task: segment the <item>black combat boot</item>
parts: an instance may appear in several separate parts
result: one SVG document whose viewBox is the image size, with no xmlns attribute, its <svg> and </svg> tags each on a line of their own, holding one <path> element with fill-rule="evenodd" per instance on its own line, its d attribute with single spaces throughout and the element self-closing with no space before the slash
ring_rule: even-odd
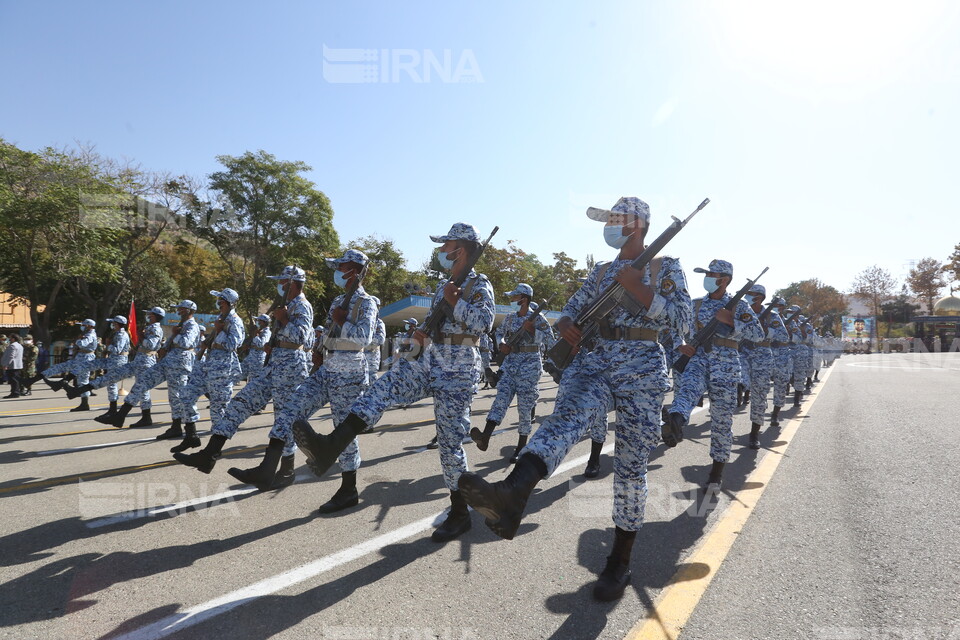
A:
<svg viewBox="0 0 960 640">
<path fill-rule="evenodd" d="M 59 391 L 67 386 L 67 382 L 65 378 L 61 378 L 60 380 L 52 380 L 43 378 L 44 382 L 52 389 L 55 391 Z"/>
<path fill-rule="evenodd" d="M 736 406 L 741 407 L 744 403 L 744 385 L 738 383 L 736 390 Z"/>
<path fill-rule="evenodd" d="M 295 455 L 291 454 L 281 458 L 280 466 L 270 490 L 275 490 L 285 488 L 293 484 L 296 476 L 295 471 Z"/>
<path fill-rule="evenodd" d="M 814 371 L 813 381 L 815 382 L 819 382 L 819 369 L 818 369 Z"/>
<path fill-rule="evenodd" d="M 531 408 L 531 423 L 535 422 L 536 416 L 536 402 Z"/>
<path fill-rule="evenodd" d="M 750 401 L 750 393 L 751 393 L 749 388 L 745 388 L 743 395 L 743 405 L 748 405 Z"/>
<path fill-rule="evenodd" d="M 319 514 L 328 514 L 337 512 L 357 505 L 359 501 L 359 496 L 356 487 L 356 471 L 345 471 L 341 473 L 341 485 L 330 500 L 320 506 L 318 510 Z"/>
<path fill-rule="evenodd" d="M 781 408 L 780 406 L 774 406 L 771 416 L 770 426 L 775 427 L 780 426 L 779 417 L 778 419 Z"/>
<path fill-rule="evenodd" d="M 187 449 L 200 447 L 201 443 L 196 430 L 196 424 L 192 422 L 186 422 L 184 426 L 185 432 L 183 439 L 179 444 L 170 449 L 171 453 L 179 453 L 187 450 Z"/>
<path fill-rule="evenodd" d="M 368 425 L 358 416 L 351 413 L 328 435 L 317 434 L 305 419 L 297 420 L 293 425 L 294 438 L 297 445 L 305 454 L 309 468 L 318 476 L 322 475 L 336 460 L 342 451 L 352 442 L 354 438 L 365 430 Z"/>
<path fill-rule="evenodd" d="M 802 395 L 803 392 L 799 390 L 795 390 L 794 393 L 794 402 L 793 407 L 796 408 L 800 408 L 801 405 L 800 402 Z"/>
<path fill-rule="evenodd" d="M 27 387 L 27 388 L 31 387 L 36 383 L 44 379 L 43 374 L 38 374 L 34 376 L 29 378 L 28 378 L 21 382 L 22 386 Z"/>
<path fill-rule="evenodd" d="M 72 412 L 90 411 L 89 401 L 89 397 L 82 397 L 80 405 L 69 410 Z"/>
<path fill-rule="evenodd" d="M 682 414 L 678 413 L 669 413 L 666 421 L 661 428 L 661 436 L 666 446 L 671 448 L 677 446 L 677 444 L 683 440 L 683 434 L 682 427 L 686 424 L 686 420 Z"/>
<path fill-rule="evenodd" d="M 591 441 L 591 451 L 583 476 L 590 479 L 598 477 L 599 472 L 601 451 L 604 445 L 604 442 Z"/>
<path fill-rule="evenodd" d="M 494 430 L 499 424 L 499 422 L 487 419 L 483 431 L 475 427 L 470 430 L 470 435 L 479 450 L 483 451 L 487 450 L 490 438 Z"/>
<path fill-rule="evenodd" d="M 431 450 L 435 450 L 439 448 L 438 440 L 438 436 L 436 434 L 425 446 L 425 448 Z"/>
<path fill-rule="evenodd" d="M 749 438 L 749 448 L 756 450 L 760 448 L 759 438 L 761 427 L 761 425 L 753 422 Z"/>
<path fill-rule="evenodd" d="M 805 387 L 806 392 L 809 393 L 812 387 L 813 382 L 812 378 L 808 377 L 806 380 Z"/>
<path fill-rule="evenodd" d="M 240 469 L 235 467 L 228 469 L 228 473 L 236 479 L 243 483 L 255 486 L 261 491 L 268 491 L 274 480 L 285 444 L 284 440 L 271 438 L 261 462 L 258 466 L 251 469 Z"/>
<path fill-rule="evenodd" d="M 94 390 L 94 386 L 88 383 L 79 387 L 69 386 L 70 385 L 64 386 L 64 388 L 69 399 L 74 399 L 81 396 L 87 392 L 91 392 Z"/>
<path fill-rule="evenodd" d="M 527 502 L 536 484 L 547 476 L 547 467 L 541 459 L 532 454 L 524 454 L 519 460 L 509 475 L 503 481 L 491 484 L 474 473 L 462 473 L 457 483 L 465 501 L 485 517 L 485 524 L 497 535 L 505 539 L 513 539 L 520 525 Z"/>
<path fill-rule="evenodd" d="M 593 590 L 593 595 L 596 600 L 604 602 L 619 600 L 622 596 L 626 587 L 630 581 L 631 573 L 629 567 L 630 558 L 636 535 L 636 531 L 626 531 L 616 526 L 613 548 L 607 559 L 606 566 L 600 574 Z"/>
<path fill-rule="evenodd" d="M 153 424 L 151 416 L 151 409 L 141 409 L 140 419 L 136 422 L 131 425 L 131 428 L 138 427 L 143 427 L 152 426 Z"/>
<path fill-rule="evenodd" d="M 446 518 L 436 530 L 432 533 L 431 538 L 434 542 L 443 543 L 454 539 L 471 529 L 472 525 L 467 505 L 461 493 L 458 489 L 457 491 L 451 491 L 451 506 Z"/>
<path fill-rule="evenodd" d="M 113 416 L 106 416 L 106 415 L 95 418 L 95 421 L 112 426 L 116 428 L 122 428 L 126 417 L 133 407 L 132 405 L 125 402 Z"/>
<path fill-rule="evenodd" d="M 721 462 L 713 461 L 706 485 L 706 492 L 707 494 L 719 492 L 721 487 L 721 479 L 723 470 L 725 463 Z"/>
<path fill-rule="evenodd" d="M 181 418 L 175 418 L 168 429 L 164 432 L 156 436 L 156 440 L 179 439 L 183 437 L 183 431 L 181 425 Z"/>
<path fill-rule="evenodd" d="M 111 417 L 117 414 L 117 401 L 109 401 L 109 407 L 108 411 L 104 415 L 104 417 Z"/>
<path fill-rule="evenodd" d="M 519 459 L 521 450 L 526 446 L 528 440 L 528 436 L 524 435 L 520 435 L 518 438 L 518 443 L 515 450 L 514 454 L 510 457 L 510 463 L 513 464 L 517 463 L 518 459 Z"/>
<path fill-rule="evenodd" d="M 221 456 L 222 449 L 227 440 L 226 436 L 212 434 L 205 448 L 199 451 L 189 454 L 181 453 L 175 453 L 173 457 L 179 462 L 187 466 L 193 467 L 208 475 L 213 469 L 217 461 Z"/>
</svg>

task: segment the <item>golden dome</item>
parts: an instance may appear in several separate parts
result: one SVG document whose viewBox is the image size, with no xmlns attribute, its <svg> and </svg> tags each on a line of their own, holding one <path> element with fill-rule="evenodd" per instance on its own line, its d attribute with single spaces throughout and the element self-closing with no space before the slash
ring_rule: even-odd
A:
<svg viewBox="0 0 960 640">
<path fill-rule="evenodd" d="M 933 316 L 960 316 L 960 298 L 951 295 L 943 298 L 936 302 L 933 309 Z"/>
</svg>

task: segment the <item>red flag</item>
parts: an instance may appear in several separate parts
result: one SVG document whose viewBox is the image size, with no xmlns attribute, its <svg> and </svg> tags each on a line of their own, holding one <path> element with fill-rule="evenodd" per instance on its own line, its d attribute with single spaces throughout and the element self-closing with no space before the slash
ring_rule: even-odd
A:
<svg viewBox="0 0 960 640">
<path fill-rule="evenodd" d="M 136 315 L 135 304 L 132 298 L 128 319 L 129 324 L 128 329 L 132 345 L 136 346 L 138 343 L 138 337 Z"/>
</svg>

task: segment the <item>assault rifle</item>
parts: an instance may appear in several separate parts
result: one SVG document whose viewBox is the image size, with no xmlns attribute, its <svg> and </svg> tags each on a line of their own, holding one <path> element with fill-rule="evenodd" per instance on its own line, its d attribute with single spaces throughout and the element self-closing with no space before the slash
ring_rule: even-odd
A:
<svg viewBox="0 0 960 640">
<path fill-rule="evenodd" d="M 716 316 L 700 329 L 688 344 L 695 349 L 703 348 L 706 353 L 712 349 L 714 336 L 720 328 L 721 323 Z M 734 312 L 742 298 L 767 271 L 767 266 L 755 279 L 751 280 L 733 296 L 723 308 L 727 310 Z M 682 353 L 679 358 L 675 361 L 672 368 L 678 372 L 683 372 L 691 358 Z"/>
<path fill-rule="evenodd" d="M 511 334 L 503 344 L 509 347 L 513 350 L 520 345 L 525 336 L 530 334 L 521 326 L 528 321 L 535 322 L 544 310 L 550 300 L 542 300 L 541 303 L 530 318 L 524 321 L 519 328 Z M 506 356 L 500 349 L 500 345 L 497 345 L 497 350 L 494 356 L 494 363 L 501 366 Z"/>
<path fill-rule="evenodd" d="M 546 354 L 560 370 L 565 369 L 580 349 L 591 350 L 599 333 L 600 321 L 618 308 L 622 308 L 632 316 L 637 316 L 644 311 L 644 306 L 638 302 L 617 282 L 613 282 L 593 300 L 574 322 L 581 331 L 581 340 L 574 346 L 561 337 Z M 673 222 L 631 264 L 631 268 L 642 271 L 687 224 L 698 213 L 711 201 L 707 197 L 684 221 L 672 216 Z M 654 288 L 657 283 L 650 283 Z"/>
<path fill-rule="evenodd" d="M 420 330 L 436 342 L 440 342 L 440 330 L 443 324 L 448 318 L 453 320 L 453 308 L 441 294 L 440 299 L 431 309 Z M 468 259 L 466 264 L 461 270 L 461 275 L 448 281 L 460 288 L 492 239 L 499 229 L 496 225 L 488 237 Z M 417 359 L 424 353 L 422 348 L 412 358 Z"/>
<path fill-rule="evenodd" d="M 271 338 L 267 346 L 263 366 L 265 367 L 269 362 L 274 348 L 278 338 L 279 330 L 279 322 L 275 316 L 271 325 Z M 287 302 L 286 299 L 286 293 L 278 295 L 266 313 L 268 316 L 281 307 L 285 307 Z"/>
</svg>

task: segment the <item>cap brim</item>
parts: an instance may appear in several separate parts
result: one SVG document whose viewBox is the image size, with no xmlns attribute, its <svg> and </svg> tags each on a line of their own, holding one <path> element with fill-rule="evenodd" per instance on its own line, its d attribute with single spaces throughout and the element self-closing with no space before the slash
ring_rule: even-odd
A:
<svg viewBox="0 0 960 640">
<path fill-rule="evenodd" d="M 435 236 L 431 235 L 430 238 L 432 242 L 437 243 L 443 243 L 449 240 L 453 239 L 449 235 L 445 235 Z"/>
<path fill-rule="evenodd" d="M 326 258 L 325 261 L 326 265 L 331 268 L 334 269 L 338 268 L 339 264 L 341 263 L 341 259 L 337 258 Z"/>
<path fill-rule="evenodd" d="M 707 273 L 709 272 L 708 269 L 698 267 L 693 269 L 693 271 L 696 273 Z"/>
</svg>

